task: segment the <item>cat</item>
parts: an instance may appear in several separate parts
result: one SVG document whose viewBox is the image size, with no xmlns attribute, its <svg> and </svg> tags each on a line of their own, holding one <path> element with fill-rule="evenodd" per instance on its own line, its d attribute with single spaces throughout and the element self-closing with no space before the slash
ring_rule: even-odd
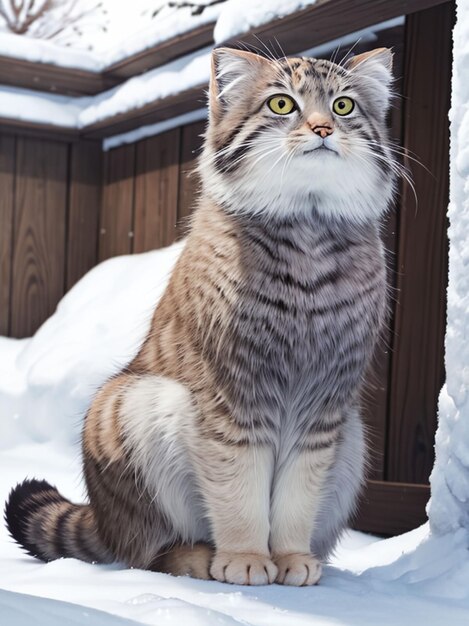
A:
<svg viewBox="0 0 469 626">
<path fill-rule="evenodd" d="M 213 50 L 209 98 L 209 121 L 199 165 L 201 190 L 187 241 L 153 317 L 149 333 L 134 360 L 99 390 L 86 416 L 83 431 L 83 464 L 90 504 L 73 504 L 45 481 L 26 480 L 11 491 L 4 515 L 12 537 L 31 554 L 45 561 L 67 556 L 100 563 L 119 561 L 133 567 L 240 584 L 260 585 L 275 582 L 297 586 L 317 584 L 324 563 L 354 510 L 363 481 L 366 449 L 359 405 L 361 382 L 387 311 L 386 275 L 379 225 L 394 195 L 396 167 L 386 125 L 392 83 L 392 52 L 382 48 L 353 57 L 342 65 L 310 58 L 270 58 L 243 50 L 221 48 Z"/>
</svg>

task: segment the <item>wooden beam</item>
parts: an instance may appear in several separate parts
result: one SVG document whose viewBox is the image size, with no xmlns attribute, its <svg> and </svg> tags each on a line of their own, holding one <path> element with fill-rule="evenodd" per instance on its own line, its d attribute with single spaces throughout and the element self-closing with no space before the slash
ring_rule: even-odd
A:
<svg viewBox="0 0 469 626">
<path fill-rule="evenodd" d="M 48 63 L 34 62 L 9 56 L 0 56 L 0 84 L 73 96 L 92 95 L 96 94 L 112 87 L 120 81 L 112 76 L 106 74 L 56 65 Z"/>
<path fill-rule="evenodd" d="M 19 119 L 5 118 L 0 117 L 0 134 L 5 135 L 16 135 L 41 139 L 60 141 L 68 143 L 74 141 L 80 140 L 80 132 L 78 129 L 56 125 L 27 121 Z"/>
<path fill-rule="evenodd" d="M 415 484 L 375 481 L 368 481 L 359 505 L 358 513 L 351 526 L 357 530 L 385 535 L 395 535 L 410 531 L 426 522 L 427 518 L 425 508 L 430 496 L 430 486 L 425 484 Z"/>
<path fill-rule="evenodd" d="M 447 215 L 449 179 L 449 121 L 452 32 L 454 17 L 454 3 L 448 3 L 411 16 L 407 22 L 403 101 L 404 116 L 403 131 L 403 147 L 423 163 L 423 167 L 413 161 L 407 164 L 412 172 L 417 200 L 408 184 L 403 187 L 401 207 L 398 217 L 397 302 L 394 330 L 395 344 L 392 351 L 392 370 L 389 388 L 389 426 L 387 444 L 386 478 L 392 481 L 427 483 L 434 459 L 434 436 L 436 428 L 438 395 L 444 380 L 444 340 L 446 320 L 447 250 Z"/>
</svg>

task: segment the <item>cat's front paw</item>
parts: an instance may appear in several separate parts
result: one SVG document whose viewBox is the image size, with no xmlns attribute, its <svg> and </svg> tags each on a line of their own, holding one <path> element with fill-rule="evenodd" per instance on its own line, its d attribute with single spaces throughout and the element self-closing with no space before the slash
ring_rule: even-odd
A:
<svg viewBox="0 0 469 626">
<path fill-rule="evenodd" d="M 245 553 L 217 552 L 212 563 L 210 571 L 211 576 L 217 580 L 223 582 L 242 585 L 266 585 L 274 582 L 277 574 L 277 568 L 270 558 L 261 554 Z"/>
<path fill-rule="evenodd" d="M 322 568 L 321 563 L 311 554 L 294 553 L 281 556 L 275 558 L 275 562 L 278 568 L 278 573 L 275 581 L 280 584 L 296 586 L 304 586 L 317 584 L 321 576 Z"/>
</svg>

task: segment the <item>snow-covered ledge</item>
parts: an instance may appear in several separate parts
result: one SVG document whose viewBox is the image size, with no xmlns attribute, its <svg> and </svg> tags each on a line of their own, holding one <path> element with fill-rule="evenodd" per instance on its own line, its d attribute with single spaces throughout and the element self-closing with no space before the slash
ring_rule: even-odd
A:
<svg viewBox="0 0 469 626">
<path fill-rule="evenodd" d="M 449 231 L 449 277 L 445 363 L 447 380 L 440 394 L 439 407 L 439 422 L 436 438 L 436 461 L 431 477 L 431 499 L 427 508 L 432 532 L 437 535 L 457 532 L 461 528 L 466 528 L 469 537 L 469 46 L 469 0 L 457 0 L 457 21 L 454 33 L 454 60 L 452 84 L 452 105 L 450 113 L 451 125 Z"/>
</svg>

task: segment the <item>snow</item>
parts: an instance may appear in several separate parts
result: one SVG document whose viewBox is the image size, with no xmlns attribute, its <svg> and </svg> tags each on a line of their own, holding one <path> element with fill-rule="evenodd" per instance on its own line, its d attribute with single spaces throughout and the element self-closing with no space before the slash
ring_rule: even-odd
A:
<svg viewBox="0 0 469 626">
<path fill-rule="evenodd" d="M 33 338 L 19 341 L 0 337 L 0 450 L 22 442 L 43 442 L 52 440 L 63 445 L 70 445 L 78 441 L 82 416 L 96 388 L 131 359 L 145 335 L 155 303 L 165 287 L 166 280 L 182 245 L 177 244 L 166 250 L 125 257 L 116 257 L 96 267 L 68 292 L 59 304 L 56 312 L 37 332 Z"/>
<path fill-rule="evenodd" d="M 439 425 L 436 437 L 436 462 L 431 477 L 432 495 L 428 511 L 432 529 L 437 534 L 452 533 L 463 527 L 468 534 L 466 541 L 469 545 L 469 1 L 459 0 L 457 4 L 457 22 L 454 32 L 454 60 L 452 84 L 450 171 L 449 240 L 449 282 L 448 291 L 446 349 L 445 361 L 447 380 L 440 394 L 439 407 Z"/>
<path fill-rule="evenodd" d="M 318 0 L 269 0 L 269 3 L 264 0 L 229 0 L 222 5 L 222 9 L 214 28 L 214 39 L 216 43 L 220 43 L 246 32 L 253 28 L 260 26 L 271 21 L 285 16 L 311 5 L 315 4 Z"/>
<path fill-rule="evenodd" d="M 52 125 L 64 128 L 71 128 L 76 129 L 79 125 L 79 118 L 81 113 L 91 101 L 91 97 L 72 97 L 0 85 L 0 118 L 32 122 L 40 124 Z"/>
<path fill-rule="evenodd" d="M 207 47 L 143 74 L 132 78 L 120 85 L 104 93 L 94 97 L 91 104 L 82 110 L 79 116 L 78 123 L 81 127 L 101 121 L 107 118 L 132 109 L 142 107 L 147 104 L 193 87 L 206 84 L 209 75 L 211 48 Z"/>
<path fill-rule="evenodd" d="M 170 8 L 164 0 L 135 0 L 131 3 L 113 0 L 101 0 L 102 6 L 96 12 L 95 19 L 89 19 L 80 30 L 83 34 L 77 35 L 72 28 L 68 30 L 69 36 L 65 37 L 61 33 L 60 38 L 52 41 L 23 35 L 16 35 L 0 29 L 0 54 L 30 61 L 99 72 L 128 57 L 141 52 L 166 40 L 209 23 L 214 23 L 219 15 L 222 5 L 209 6 L 199 15 L 193 15 L 190 8 Z M 100 29 L 101 15 L 104 9 L 107 15 L 106 23 Z M 163 10 L 154 18 L 150 17 L 154 10 L 163 5 Z M 200 4 L 205 4 L 204 0 L 199 0 Z"/>
<path fill-rule="evenodd" d="M 428 524 L 402 536 L 384 540 L 354 532 L 347 532 L 317 588 L 288 588 L 278 586 L 247 588 L 129 569 L 119 565 L 92 565 L 65 558 L 46 565 L 27 556 L 8 538 L 4 525 L 0 529 L 0 591 L 0 623 L 27 624 L 33 614 L 37 626 L 64 623 L 113 624 L 111 615 L 143 624 L 201 626 L 299 626 L 311 624 L 317 626 L 416 626 L 440 626 L 450 618 L 452 626 L 469 624 L 469 567 L 464 530 L 438 537 L 431 535 Z M 80 503 L 85 497 L 81 478 L 79 438 L 82 419 L 96 389 L 134 356 L 148 329 L 151 313 L 167 282 L 171 270 L 185 244 L 181 242 L 162 250 L 110 259 L 90 271 L 61 301 L 55 313 L 31 339 L 0 339 L 0 502 L 6 499 L 9 489 L 27 476 L 43 478 L 58 486 L 65 496 Z"/>
<path fill-rule="evenodd" d="M 57 65 L 67 68 L 76 68 L 94 72 L 100 72 L 103 67 L 102 63 L 98 57 L 88 51 L 70 48 L 61 47 L 54 43 L 46 40 L 36 39 L 32 39 L 24 36 L 1 32 L 0 35 L 0 55 L 2 56 L 18 58 L 26 61 Z"/>
</svg>

